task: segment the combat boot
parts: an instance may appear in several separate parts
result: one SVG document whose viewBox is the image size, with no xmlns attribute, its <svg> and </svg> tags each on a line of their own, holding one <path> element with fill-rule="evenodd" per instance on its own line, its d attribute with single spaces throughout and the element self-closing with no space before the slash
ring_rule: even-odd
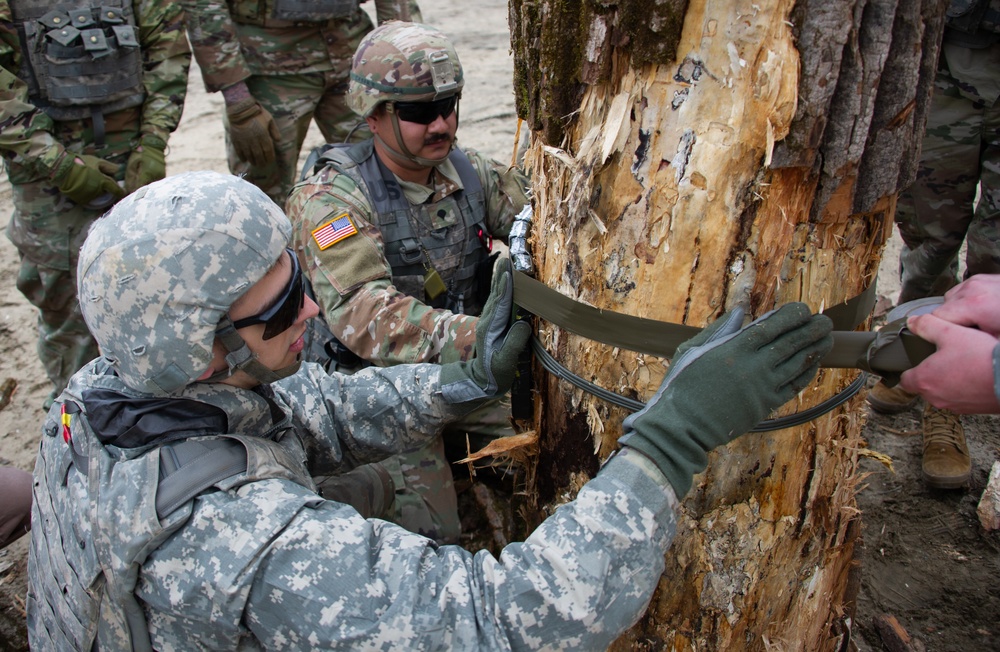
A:
<svg viewBox="0 0 1000 652">
<path fill-rule="evenodd" d="M 971 461 L 967 446 L 963 428 L 958 415 L 948 410 L 938 409 L 927 403 L 923 416 L 923 456 L 922 467 L 923 477 L 929 486 L 939 489 L 954 489 L 962 487 L 969 481 L 971 474 Z"/>
<path fill-rule="evenodd" d="M 867 401 L 874 410 L 883 414 L 894 414 L 902 412 L 914 406 L 919 397 L 902 389 L 898 386 L 890 388 L 881 380 L 868 392 Z"/>
</svg>

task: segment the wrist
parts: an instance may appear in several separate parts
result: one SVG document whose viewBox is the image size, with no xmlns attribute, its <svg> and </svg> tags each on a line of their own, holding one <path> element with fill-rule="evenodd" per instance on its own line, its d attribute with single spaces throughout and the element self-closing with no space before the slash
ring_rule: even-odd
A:
<svg viewBox="0 0 1000 652">
<path fill-rule="evenodd" d="M 75 155 L 67 150 L 63 149 L 48 170 L 49 178 L 58 186 L 67 178 L 70 172 L 75 165 Z"/>
<path fill-rule="evenodd" d="M 228 105 L 237 103 L 253 97 L 244 81 L 241 81 L 222 89 L 222 93 L 225 103 Z"/>
<path fill-rule="evenodd" d="M 143 134 L 140 138 L 140 146 L 144 148 L 151 148 L 156 149 L 162 152 L 166 150 L 166 141 L 157 135 L 149 134 Z"/>
</svg>

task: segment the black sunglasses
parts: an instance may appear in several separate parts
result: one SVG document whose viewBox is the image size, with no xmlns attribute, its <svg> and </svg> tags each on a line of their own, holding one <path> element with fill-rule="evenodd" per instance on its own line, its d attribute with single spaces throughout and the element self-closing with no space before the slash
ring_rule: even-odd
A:
<svg viewBox="0 0 1000 652">
<path fill-rule="evenodd" d="M 459 95 L 453 95 L 443 99 L 426 102 L 392 102 L 393 109 L 400 120 L 423 125 L 428 125 L 435 121 L 438 117 L 447 118 L 455 111 Z"/>
<path fill-rule="evenodd" d="M 280 334 L 290 328 L 296 321 L 304 305 L 305 290 L 300 267 L 296 254 L 290 249 L 285 249 L 292 263 L 292 274 L 290 279 L 281 294 L 271 306 L 259 314 L 240 319 L 233 322 L 233 328 L 238 329 L 258 324 L 265 324 L 263 339 L 268 340 Z"/>
</svg>

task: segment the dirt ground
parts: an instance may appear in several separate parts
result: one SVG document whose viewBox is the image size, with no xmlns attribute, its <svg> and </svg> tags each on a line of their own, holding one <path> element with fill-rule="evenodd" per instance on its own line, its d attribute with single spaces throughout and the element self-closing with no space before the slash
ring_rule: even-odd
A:
<svg viewBox="0 0 1000 652">
<path fill-rule="evenodd" d="M 972 482 L 966 490 L 938 493 L 925 488 L 920 478 L 919 409 L 891 418 L 872 414 L 864 431 L 869 447 L 892 457 L 894 472 L 867 458 L 862 467 L 869 476 L 857 499 L 863 515 L 862 579 L 853 641 L 861 652 L 883 649 L 873 621 L 879 614 L 892 614 L 915 641 L 929 651 L 966 650 L 973 652 L 1000 649 L 1000 590 L 996 579 L 1000 573 L 1000 535 L 983 533 L 974 511 L 994 460 L 1000 459 L 1000 420 L 989 416 L 964 419 L 975 464 Z M 426 22 L 438 25 L 453 38 L 465 67 L 467 82 L 461 106 L 460 142 L 506 162 L 512 158 L 516 122 L 513 104 L 506 4 L 501 0 L 420 0 Z M 43 413 L 41 407 L 49 388 L 35 352 L 35 312 L 15 288 L 17 252 L 5 237 L 0 237 L 0 381 L 12 378 L 18 385 L 10 405 L 0 411 L 0 462 L 32 470 Z M 193 68 L 185 111 L 179 128 L 169 143 L 168 174 L 204 168 L 225 172 L 220 96 L 205 94 L 198 71 Z M 27 649 L 24 621 L 27 537 L 0 552 L 0 651 Z M 896 240 L 886 252 L 879 292 L 891 300 L 895 298 Z M 10 192 L 5 175 L 0 183 L 0 226 L 5 226 L 11 211 Z M 310 134 L 304 152 L 321 141 L 315 128 Z"/>
</svg>

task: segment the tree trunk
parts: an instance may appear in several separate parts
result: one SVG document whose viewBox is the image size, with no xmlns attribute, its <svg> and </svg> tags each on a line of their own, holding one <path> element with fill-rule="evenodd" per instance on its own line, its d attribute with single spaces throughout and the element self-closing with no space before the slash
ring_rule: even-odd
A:
<svg viewBox="0 0 1000 652">
<path fill-rule="evenodd" d="M 702 326 L 740 302 L 756 316 L 789 301 L 804 301 L 817 312 L 857 295 L 874 282 L 882 248 L 891 231 L 896 193 L 912 180 L 943 24 L 945 0 L 736 0 L 729 2 L 666 0 L 509 0 L 518 110 L 533 132 L 525 163 L 533 178 L 535 217 L 531 242 L 539 281 L 592 306 L 657 320 Z M 622 649 L 839 649 L 853 611 L 858 538 L 857 463 L 863 412 L 859 398 L 803 427 L 745 436 L 714 454 L 685 501 L 665 574 L 644 618 L 615 645 Z M 572 495 L 615 447 L 626 412 L 538 371 L 535 417 L 540 446 L 534 491 L 539 513 Z M 572 371 L 608 389 L 643 400 L 654 394 L 665 371 L 665 360 L 603 346 L 541 321 L 538 334 L 545 348 Z M 858 371 L 827 369 L 781 413 L 803 410 L 846 388 Z"/>
</svg>

